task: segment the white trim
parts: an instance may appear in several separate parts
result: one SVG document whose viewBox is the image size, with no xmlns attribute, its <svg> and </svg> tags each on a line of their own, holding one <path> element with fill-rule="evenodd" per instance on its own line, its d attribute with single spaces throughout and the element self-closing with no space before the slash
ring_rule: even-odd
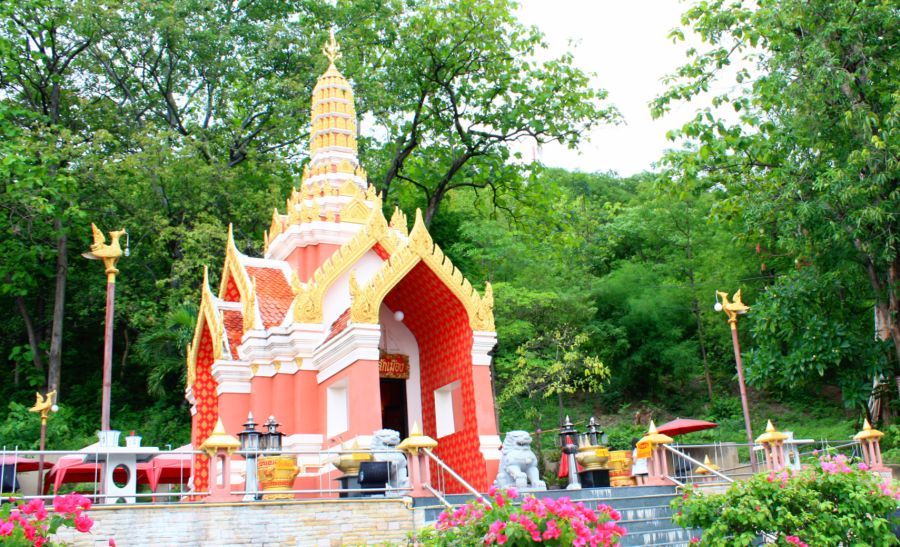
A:
<svg viewBox="0 0 900 547">
<path fill-rule="evenodd" d="M 196 398 L 194 394 L 192 385 L 185 388 L 185 399 L 189 402 L 190 406 L 190 411 L 192 416 L 196 414 L 197 412 L 196 402 Z"/>
<path fill-rule="evenodd" d="M 325 337 L 327 332 L 323 324 L 314 324 L 290 323 L 290 326 L 279 326 L 266 330 L 249 330 L 243 334 L 239 352 L 242 359 L 251 362 L 259 364 L 272 363 L 276 361 L 294 361 L 298 358 L 308 360 Z M 293 320 L 292 307 L 287 312 L 286 321 Z M 305 369 L 311 368 L 304 365 Z"/>
<path fill-rule="evenodd" d="M 251 391 L 250 381 L 252 377 L 252 373 L 249 366 L 244 362 L 239 361 L 217 360 L 212 364 L 211 371 L 213 377 L 217 383 L 216 391 L 219 396 L 225 393 L 244 393 L 249 394 Z"/>
<path fill-rule="evenodd" d="M 317 378 L 318 384 L 323 382 L 358 360 L 371 360 L 376 361 L 380 358 L 379 343 L 381 336 L 381 326 L 377 324 L 355 324 L 351 323 L 341 333 L 321 346 L 312 357 L 312 366 L 319 371 Z"/>
<path fill-rule="evenodd" d="M 502 455 L 501 449 L 502 445 L 502 442 L 499 435 L 479 435 L 480 443 L 480 450 L 485 460 L 500 460 Z"/>
<path fill-rule="evenodd" d="M 495 346 L 497 342 L 497 337 L 496 332 L 486 331 L 473 331 L 472 360 L 473 366 L 490 366 L 492 358 L 489 353 Z"/>
<path fill-rule="evenodd" d="M 265 259 L 284 261 L 296 248 L 320 243 L 324 244 L 343 245 L 349 242 L 364 226 L 360 224 L 345 222 L 330 222 L 321 220 L 300 224 L 292 224 L 275 238 L 269 242 L 269 247 Z"/>
</svg>

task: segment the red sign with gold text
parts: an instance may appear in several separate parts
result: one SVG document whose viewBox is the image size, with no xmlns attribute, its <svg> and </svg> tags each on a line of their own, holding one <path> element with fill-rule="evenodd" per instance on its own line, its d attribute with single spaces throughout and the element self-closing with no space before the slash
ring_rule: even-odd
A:
<svg viewBox="0 0 900 547">
<path fill-rule="evenodd" d="M 382 354 L 379 361 L 379 374 L 381 378 L 404 379 L 409 379 L 410 373 L 409 356 L 400 354 Z"/>
</svg>

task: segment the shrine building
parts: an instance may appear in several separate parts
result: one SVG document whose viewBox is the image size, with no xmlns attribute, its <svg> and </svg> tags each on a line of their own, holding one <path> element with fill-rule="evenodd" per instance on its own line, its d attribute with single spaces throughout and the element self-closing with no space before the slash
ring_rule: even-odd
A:
<svg viewBox="0 0 900 547">
<path fill-rule="evenodd" d="M 297 489 L 325 488 L 340 473 L 317 452 L 341 446 L 366 446 L 373 432 L 383 428 L 396 429 L 404 439 L 416 423 L 439 444 L 434 453 L 478 490 L 484 491 L 495 476 L 501 455 L 490 374 L 491 352 L 496 342 L 491 285 L 480 294 L 434 243 L 417 209 L 412 227 L 398 208 L 387 221 L 380 198 L 358 162 L 357 123 L 352 87 L 336 67 L 337 50 L 333 43 L 326 51 L 331 62 L 313 89 L 309 146 L 311 158 L 302 175 L 302 184 L 288 197 L 285 213 L 274 210 L 262 258 L 246 256 L 236 248 L 230 226 L 220 284 L 214 293 L 205 271 L 200 307 L 193 340 L 188 349 L 186 397 L 192 412 L 192 444 L 198 448 L 221 418 L 227 433 L 237 436 L 251 411 L 259 422 L 274 414 L 282 428 L 284 449 L 311 452 L 297 457 L 301 472 L 294 484 Z M 193 469 L 194 489 L 204 492 L 209 484 L 207 457 L 197 455 Z M 447 492 L 461 491 L 461 486 L 450 481 Z"/>
</svg>

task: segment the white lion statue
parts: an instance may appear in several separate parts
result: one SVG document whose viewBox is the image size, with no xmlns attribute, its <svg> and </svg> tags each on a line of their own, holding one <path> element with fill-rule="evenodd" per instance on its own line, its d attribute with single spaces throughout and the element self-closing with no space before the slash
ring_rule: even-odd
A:
<svg viewBox="0 0 900 547">
<path fill-rule="evenodd" d="M 540 480 L 536 457 L 531 448 L 532 439 L 529 432 L 519 430 L 508 432 L 503 443 L 500 464 L 497 476 L 494 483 L 496 487 L 503 489 L 513 486 L 520 490 L 546 490 L 546 484 Z"/>
<path fill-rule="evenodd" d="M 392 488 L 409 488 L 410 484 L 408 474 L 408 467 L 407 458 L 405 454 L 397 449 L 400 439 L 399 432 L 389 429 L 382 429 L 373 433 L 370 449 L 373 451 L 374 461 L 389 462 L 389 483 Z M 381 451 L 391 451 L 389 452 L 379 452 Z"/>
</svg>

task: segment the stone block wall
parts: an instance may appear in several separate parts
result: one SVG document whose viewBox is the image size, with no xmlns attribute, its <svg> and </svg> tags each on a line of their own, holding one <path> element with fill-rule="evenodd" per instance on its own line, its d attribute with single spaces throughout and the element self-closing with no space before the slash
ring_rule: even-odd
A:
<svg viewBox="0 0 900 547">
<path fill-rule="evenodd" d="M 406 545 L 408 534 L 423 524 L 424 516 L 415 514 L 408 499 L 368 499 L 363 500 L 343 500 L 235 503 L 231 504 L 193 503 L 146 505 L 142 504 L 94 507 L 87 513 L 95 522 L 91 534 L 79 534 L 68 528 L 59 530 L 58 539 L 74 547 L 106 547 L 114 537 L 117 547 L 166 546 L 233 547 L 325 547 L 371 545 Z"/>
</svg>

